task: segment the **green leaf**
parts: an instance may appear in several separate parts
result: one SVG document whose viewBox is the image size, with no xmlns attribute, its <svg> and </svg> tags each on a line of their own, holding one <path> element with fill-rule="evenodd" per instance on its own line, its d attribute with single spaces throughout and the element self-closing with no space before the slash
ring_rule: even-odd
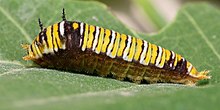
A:
<svg viewBox="0 0 220 110">
<path fill-rule="evenodd" d="M 219 104 L 220 95 L 219 90 L 220 68 L 219 64 L 220 58 L 220 49 L 219 45 L 220 41 L 219 37 L 220 33 L 219 29 L 220 25 L 219 19 L 220 17 L 220 11 L 214 7 L 205 3 L 199 4 L 188 4 L 180 10 L 174 22 L 162 29 L 158 34 L 148 35 L 141 33 L 139 34 L 126 27 L 111 14 L 106 6 L 97 2 L 77 2 L 69 0 L 64 1 L 54 0 L 24 0 L 20 1 L 16 0 L 0 0 L 0 30 L 1 36 L 0 45 L 0 109 L 14 109 L 18 110 L 43 109 L 94 109 L 98 110 L 105 109 L 162 109 L 166 110 L 173 109 L 191 109 L 204 110 L 209 109 L 216 110 L 220 108 Z M 206 69 L 211 70 L 212 79 L 208 85 L 192 87 L 175 84 L 144 84 L 142 85 L 110 79 L 62 71 L 39 68 L 30 65 L 32 63 L 23 61 L 22 58 L 26 53 L 20 46 L 20 44 L 30 42 L 40 31 L 37 20 L 39 16 L 42 20 L 45 26 L 53 25 L 53 23 L 61 21 L 61 12 L 62 8 L 66 8 L 67 20 L 77 20 L 111 29 L 145 39 L 151 42 L 181 54 L 194 64 L 200 70 Z"/>
</svg>

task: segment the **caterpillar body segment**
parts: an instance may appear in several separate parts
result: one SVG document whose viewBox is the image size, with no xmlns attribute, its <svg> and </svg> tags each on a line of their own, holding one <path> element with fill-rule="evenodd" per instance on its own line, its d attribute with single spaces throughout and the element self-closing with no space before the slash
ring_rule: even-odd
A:
<svg viewBox="0 0 220 110">
<path fill-rule="evenodd" d="M 163 82 L 180 83 L 184 84 L 193 85 L 198 81 L 204 79 L 208 79 L 211 77 L 206 75 L 209 71 L 198 72 L 194 66 L 184 58 L 180 55 L 156 45 L 141 39 L 130 36 L 131 35 L 121 34 L 113 30 L 106 29 L 101 27 L 95 26 L 80 22 L 63 20 L 63 21 L 54 24 L 42 30 L 39 34 L 34 40 L 31 45 L 23 45 L 23 48 L 27 50 L 27 56 L 23 57 L 24 60 L 31 60 L 43 67 L 60 69 L 69 70 L 91 74 L 95 73 L 100 76 L 105 77 L 110 76 L 119 80 L 128 79 L 136 83 L 140 83 L 146 81 L 150 83 Z"/>
</svg>

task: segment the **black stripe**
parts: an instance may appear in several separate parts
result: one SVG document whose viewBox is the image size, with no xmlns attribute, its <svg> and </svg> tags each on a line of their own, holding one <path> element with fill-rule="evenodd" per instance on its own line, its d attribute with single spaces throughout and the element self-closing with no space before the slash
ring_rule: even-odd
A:
<svg viewBox="0 0 220 110">
<path fill-rule="evenodd" d="M 44 39 L 46 43 L 47 47 L 49 47 L 49 45 L 47 39 L 48 36 L 46 35 L 47 29 L 46 27 L 43 32 L 43 36 L 42 37 L 44 36 Z"/>
<path fill-rule="evenodd" d="M 97 44 L 96 44 L 95 48 L 96 50 L 97 45 L 98 47 L 100 33 L 101 33 L 101 27 L 99 27 L 99 31 L 97 40 Z M 96 28 L 98 28 L 97 26 Z M 95 38 L 95 36 L 93 37 Z M 96 39 L 94 39 L 94 40 L 95 40 Z M 94 51 L 95 51 L 95 50 L 94 50 Z"/>
<path fill-rule="evenodd" d="M 112 52 L 114 48 L 114 46 L 116 42 L 117 37 L 117 33 L 120 35 L 118 32 L 115 32 L 115 38 L 113 43 L 113 47 L 111 51 Z M 119 45 L 120 43 L 120 37 L 119 39 Z M 116 51 L 116 55 L 117 57 L 117 53 Z"/>
<path fill-rule="evenodd" d="M 175 68 L 175 71 L 178 71 L 180 74 L 182 63 L 183 63 L 183 59 L 181 59 L 181 60 L 177 62 L 177 64 Z"/>
<path fill-rule="evenodd" d="M 82 48 L 84 40 L 85 27 L 86 24 L 85 23 L 80 22 L 80 36 L 81 45 L 78 46 L 81 48 Z M 82 26 L 83 26 L 83 31 L 81 35 L 81 33 L 82 29 L 81 31 L 81 27 Z M 82 25 L 81 26 L 81 23 L 84 24 Z"/>
<path fill-rule="evenodd" d="M 164 52 L 162 47 L 161 46 L 162 51 L 161 56 L 161 60 L 160 58 L 159 65 L 161 63 L 163 56 L 164 53 L 165 55 L 165 50 Z"/>
<path fill-rule="evenodd" d="M 186 73 L 187 73 L 187 60 L 186 59 L 183 61 L 182 62 L 179 72 L 183 74 Z M 183 60 L 182 58 L 181 60 Z"/>
<path fill-rule="evenodd" d="M 147 43 L 147 48 L 146 53 L 144 59 L 145 60 L 148 54 L 147 55 L 149 48 L 151 49 L 152 48 L 148 46 L 151 45 L 148 41 Z M 152 53 L 152 52 L 151 51 L 151 53 Z M 150 55 L 151 55 L 151 54 L 150 53 Z"/>
<path fill-rule="evenodd" d="M 142 51 L 143 53 L 144 46 L 144 42 L 145 41 L 141 40 L 142 44 L 141 46 L 141 50 L 138 60 L 139 61 L 141 57 Z M 137 46 L 137 48 L 138 48 L 138 47 Z"/>
<path fill-rule="evenodd" d="M 157 58 L 159 54 L 159 46 L 156 45 L 157 49 L 157 54 L 154 62 L 155 62 L 154 66 L 156 64 Z"/>
<path fill-rule="evenodd" d="M 30 46 L 31 52 L 35 53 L 33 51 L 33 48 L 31 44 Z"/>
<path fill-rule="evenodd" d="M 55 51 L 54 46 L 55 48 L 53 40 L 53 24 L 51 27 L 51 35 L 52 41 L 53 51 Z"/>
<path fill-rule="evenodd" d="M 58 29 L 54 31 L 57 31 L 58 32 L 58 36 L 61 41 L 60 36 L 61 36 L 60 33 L 59 28 L 60 30 L 60 22 L 56 25 L 58 25 Z M 58 47 L 59 50 L 61 48 L 59 47 L 57 39 L 56 40 Z M 61 43 L 60 41 L 59 43 Z"/>
<path fill-rule="evenodd" d="M 97 27 L 93 25 L 95 28 L 93 34 L 92 32 L 93 36 L 92 44 L 91 48 L 93 48 L 93 44 L 95 39 L 96 29 Z"/>
<path fill-rule="evenodd" d="M 164 68 L 171 70 L 172 67 L 170 67 L 170 64 L 174 63 L 173 62 L 172 57 L 172 53 L 169 49 L 168 51 L 170 52 L 170 58 L 169 59 L 165 64 Z M 166 55 L 165 54 L 165 56 L 166 56 Z"/>
<path fill-rule="evenodd" d="M 130 46 L 128 50 L 127 57 L 130 53 L 130 48 L 132 43 L 132 39 L 134 39 L 130 36 L 131 39 Z M 127 40 L 125 49 L 126 49 L 128 42 L 129 36 L 127 34 Z M 123 52 L 124 52 L 124 51 L 123 50 Z"/>
<path fill-rule="evenodd" d="M 110 46 L 112 35 L 112 30 L 110 30 L 109 41 L 109 42 L 106 48 L 108 48 L 109 44 Z"/>
</svg>

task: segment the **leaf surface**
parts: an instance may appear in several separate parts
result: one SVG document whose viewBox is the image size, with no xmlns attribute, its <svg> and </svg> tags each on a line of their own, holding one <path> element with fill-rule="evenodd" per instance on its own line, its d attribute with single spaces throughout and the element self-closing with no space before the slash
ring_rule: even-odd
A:
<svg viewBox="0 0 220 110">
<path fill-rule="evenodd" d="M 220 33 L 219 29 L 220 25 L 219 19 L 220 15 L 220 10 L 206 3 L 196 4 L 188 4 L 180 10 L 176 18 L 172 23 L 165 27 L 158 33 L 150 35 L 133 31 L 127 27 L 114 17 L 106 6 L 97 2 L 79 2 L 67 0 L 66 1 L 52 0 L 24 0 L 20 1 L 14 0 L 0 0 L 0 34 L 1 32 L 0 41 L 0 109 L 20 109 L 24 110 L 37 109 L 94 109 L 98 110 L 105 109 L 162 109 L 166 110 L 173 109 L 198 109 L 196 110 L 217 109 L 220 107 L 218 103 L 220 96 L 219 80 L 220 78 L 220 45 Z M 39 16 L 43 22 L 44 26 L 49 26 L 61 20 L 61 11 L 63 7 L 66 9 L 67 19 L 80 21 L 114 30 L 123 33 L 132 35 L 146 40 L 181 54 L 190 61 L 200 70 L 206 69 L 211 70 L 212 79 L 210 80 L 209 84 L 202 86 L 191 87 L 175 84 L 159 84 L 141 85 L 104 78 L 91 76 L 68 72 L 48 69 L 39 68 L 30 62 L 23 61 L 22 57 L 27 53 L 19 46 L 23 43 L 30 43 L 38 33 L 40 29 L 37 20 Z"/>
</svg>

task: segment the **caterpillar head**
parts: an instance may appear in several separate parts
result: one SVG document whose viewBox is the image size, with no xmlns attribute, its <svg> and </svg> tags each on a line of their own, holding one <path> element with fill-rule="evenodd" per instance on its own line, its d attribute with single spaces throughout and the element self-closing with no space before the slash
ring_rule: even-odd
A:
<svg viewBox="0 0 220 110">
<path fill-rule="evenodd" d="M 43 54 L 53 54 L 59 50 L 57 49 L 66 49 L 66 43 L 65 45 L 66 40 L 64 36 L 65 28 L 64 26 L 66 21 L 65 14 L 65 10 L 63 9 L 62 21 L 53 25 L 43 29 L 43 25 L 40 20 L 38 18 L 39 24 L 41 31 L 38 35 L 30 45 L 26 44 L 23 44 L 22 47 L 26 50 L 28 55 L 24 56 L 23 59 L 26 60 L 34 60 L 39 58 L 43 56 Z"/>
<path fill-rule="evenodd" d="M 60 49 L 66 49 L 65 39 L 64 34 L 64 27 L 65 21 L 61 21 L 63 22 L 60 22 L 41 30 L 42 31 L 38 34 L 30 45 L 26 44 L 22 45 L 23 48 L 27 50 L 27 56 L 23 57 L 24 60 L 32 60 L 40 58 L 45 54 L 53 54 L 59 50 Z"/>
</svg>

